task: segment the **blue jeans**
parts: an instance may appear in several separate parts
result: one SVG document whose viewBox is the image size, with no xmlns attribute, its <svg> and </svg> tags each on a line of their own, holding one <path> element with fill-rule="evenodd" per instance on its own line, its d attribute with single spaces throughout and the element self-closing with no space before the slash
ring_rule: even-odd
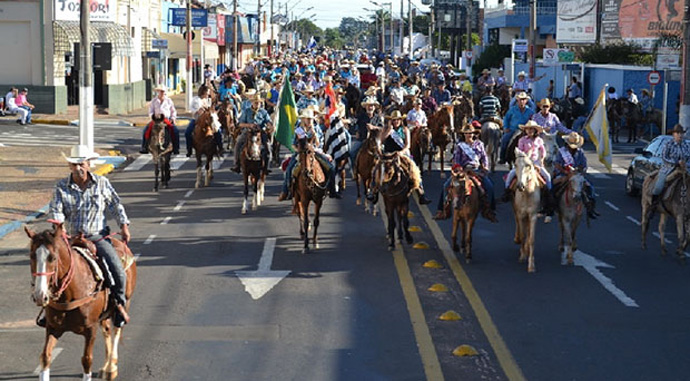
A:
<svg viewBox="0 0 690 381">
<path fill-rule="evenodd" d="M 504 133 L 501 139 L 501 143 L 500 160 L 505 162 L 506 158 L 506 153 L 508 145 L 516 130 L 513 130 L 508 133 Z"/>
<path fill-rule="evenodd" d="M 104 260 L 109 270 L 113 277 L 113 283 L 110 288 L 113 297 L 118 304 L 124 305 L 126 301 L 125 291 L 126 285 L 126 274 L 122 265 L 122 262 L 112 244 L 111 239 L 102 239 L 110 234 L 108 228 L 100 234 L 96 234 L 88 237 L 95 245 L 97 249 L 97 256 Z"/>
</svg>

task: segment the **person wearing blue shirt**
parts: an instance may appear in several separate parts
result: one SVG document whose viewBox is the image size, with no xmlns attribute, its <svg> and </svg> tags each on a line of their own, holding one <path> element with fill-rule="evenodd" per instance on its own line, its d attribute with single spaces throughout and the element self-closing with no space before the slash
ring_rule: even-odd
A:
<svg viewBox="0 0 690 381">
<path fill-rule="evenodd" d="M 443 83 L 439 83 L 436 89 L 432 92 L 432 96 L 435 100 L 437 105 L 439 106 L 443 104 L 451 101 L 451 96 L 450 92 L 446 89 L 445 88 L 445 84 Z"/>
<path fill-rule="evenodd" d="M 296 105 L 297 112 L 300 112 L 308 107 L 313 105 L 318 106 L 318 100 L 314 96 L 314 89 L 311 85 L 307 85 L 305 89 L 302 91 L 301 95 L 302 95 Z"/>
<path fill-rule="evenodd" d="M 503 123 L 504 131 L 501 141 L 500 164 L 504 164 L 506 160 L 506 153 L 509 142 L 518 129 L 520 124 L 526 124 L 534 113 L 533 109 L 527 106 L 527 101 L 530 97 L 524 92 L 520 92 L 515 96 L 517 105 L 510 108 L 504 117 Z"/>
<path fill-rule="evenodd" d="M 563 182 L 570 172 L 578 171 L 585 175 L 588 166 L 586 156 L 581 148 L 584 143 L 584 138 L 576 132 L 572 132 L 562 137 L 566 145 L 558 149 L 558 153 L 554 161 L 554 169 L 553 182 L 556 184 Z M 599 214 L 595 209 L 595 196 L 594 187 L 586 177 L 583 192 L 583 199 L 588 215 L 590 219 L 595 219 Z"/>
<path fill-rule="evenodd" d="M 267 105 L 266 109 L 269 114 L 273 114 L 274 110 L 278 103 L 279 98 L 281 81 L 277 80 L 273 82 L 273 86 L 270 91 L 270 96 L 266 103 L 267 103 Z"/>
<path fill-rule="evenodd" d="M 582 97 L 582 91 L 577 76 L 573 76 L 571 80 L 571 85 L 569 86 L 568 93 L 568 97 L 571 101 L 572 102 L 575 98 Z"/>
<path fill-rule="evenodd" d="M 246 145 L 247 137 L 246 128 L 258 127 L 261 131 L 262 146 L 262 164 L 270 174 L 267 168 L 270 159 L 269 156 L 270 151 L 267 142 L 266 128 L 272 124 L 269 114 L 263 107 L 263 99 L 257 94 L 251 94 L 249 97 L 251 101 L 251 106 L 243 111 L 238 120 L 239 127 L 242 131 L 237 141 L 234 151 L 234 167 L 231 169 L 238 174 L 240 171 L 240 155 Z"/>
</svg>

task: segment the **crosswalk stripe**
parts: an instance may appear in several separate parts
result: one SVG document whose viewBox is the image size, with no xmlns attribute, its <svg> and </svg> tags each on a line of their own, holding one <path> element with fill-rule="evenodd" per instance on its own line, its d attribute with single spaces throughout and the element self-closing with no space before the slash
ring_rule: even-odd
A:
<svg viewBox="0 0 690 381">
<path fill-rule="evenodd" d="M 170 165 L 172 170 L 177 170 L 189 159 L 184 155 L 177 155 L 172 157 Z"/>
<path fill-rule="evenodd" d="M 140 156 L 133 162 L 131 164 L 124 168 L 124 171 L 137 171 L 144 167 L 147 163 L 151 161 L 151 157 L 148 155 L 144 155 Z"/>
</svg>

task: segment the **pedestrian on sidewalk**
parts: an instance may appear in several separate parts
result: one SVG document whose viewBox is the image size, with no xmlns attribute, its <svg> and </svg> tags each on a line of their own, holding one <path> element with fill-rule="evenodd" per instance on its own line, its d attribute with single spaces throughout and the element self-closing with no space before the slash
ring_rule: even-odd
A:
<svg viewBox="0 0 690 381">
<path fill-rule="evenodd" d="M 29 113 L 25 108 L 21 108 L 17 103 L 18 89 L 13 87 L 12 87 L 10 91 L 6 97 L 6 106 L 9 112 L 13 114 L 19 114 L 20 118 L 16 121 L 22 125 L 27 125 L 27 117 Z"/>
<path fill-rule="evenodd" d="M 177 112 L 174 103 L 167 95 L 167 89 L 164 85 L 160 85 L 154 89 L 157 93 L 157 97 L 151 101 L 148 114 L 151 119 L 154 115 L 158 116 L 162 115 L 169 131 L 173 139 L 173 154 L 179 154 L 179 131 L 175 124 L 177 117 Z M 153 120 L 151 120 L 143 132 L 142 137 L 142 144 L 140 153 L 148 153 L 148 143 L 153 125 Z"/>
<path fill-rule="evenodd" d="M 22 108 L 28 111 L 26 118 L 26 124 L 33 124 L 31 121 L 32 114 L 32 110 L 33 110 L 35 106 L 27 101 L 28 88 L 23 88 L 17 96 L 16 103 L 19 108 Z"/>
</svg>

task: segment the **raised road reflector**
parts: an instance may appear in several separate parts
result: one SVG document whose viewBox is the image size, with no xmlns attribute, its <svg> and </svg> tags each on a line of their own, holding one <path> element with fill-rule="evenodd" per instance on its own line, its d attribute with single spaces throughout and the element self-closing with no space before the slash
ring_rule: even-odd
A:
<svg viewBox="0 0 690 381">
<path fill-rule="evenodd" d="M 426 261 L 423 265 L 423 267 L 428 268 L 439 269 L 444 267 L 437 261 L 435 260 L 428 260 L 430 261 Z"/>
<path fill-rule="evenodd" d="M 409 232 L 420 232 L 423 230 L 418 226 L 410 226 L 408 229 Z"/>
<path fill-rule="evenodd" d="M 407 213 L 408 218 L 414 218 L 415 216 L 415 215 L 412 211 L 408 211 L 408 215 Z"/>
<path fill-rule="evenodd" d="M 447 287 L 445 285 L 438 283 L 433 285 L 427 290 L 434 292 L 447 292 L 449 291 Z"/>
<path fill-rule="evenodd" d="M 419 242 L 413 245 L 414 250 L 415 249 L 429 249 L 429 245 L 425 242 Z"/>
<path fill-rule="evenodd" d="M 460 315 L 456 312 L 452 310 L 450 310 L 445 312 L 439 316 L 439 320 L 446 321 L 457 321 L 462 319 Z"/>
<path fill-rule="evenodd" d="M 472 346 L 468 345 L 460 345 L 453 351 L 453 355 L 458 356 L 464 357 L 469 356 L 477 356 L 479 353 Z"/>
</svg>

